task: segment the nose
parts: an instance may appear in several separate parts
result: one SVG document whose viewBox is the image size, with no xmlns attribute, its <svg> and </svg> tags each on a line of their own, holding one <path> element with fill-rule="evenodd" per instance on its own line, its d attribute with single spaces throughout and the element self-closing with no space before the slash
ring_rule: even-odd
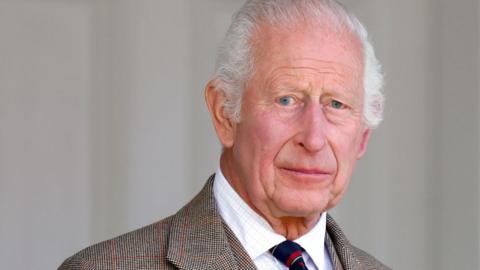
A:
<svg viewBox="0 0 480 270">
<path fill-rule="evenodd" d="M 296 137 L 296 143 L 303 148 L 309 152 L 316 152 L 321 150 L 325 146 L 326 142 L 326 138 L 325 134 L 327 126 L 327 123 L 324 112 L 322 108 L 322 105 L 317 103 L 318 104 L 309 104 L 303 114 L 299 122 L 299 131 Z"/>
</svg>

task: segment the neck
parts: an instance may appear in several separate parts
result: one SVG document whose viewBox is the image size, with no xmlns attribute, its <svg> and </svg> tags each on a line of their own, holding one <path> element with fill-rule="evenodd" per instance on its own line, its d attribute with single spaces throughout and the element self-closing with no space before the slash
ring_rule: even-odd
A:
<svg viewBox="0 0 480 270">
<path fill-rule="evenodd" d="M 270 224 L 275 232 L 284 236 L 287 240 L 291 240 L 291 241 L 295 240 L 299 238 L 303 235 L 309 232 L 316 224 L 321 216 L 316 216 L 316 218 L 309 218 L 309 219 L 302 217 L 285 217 L 274 219 L 266 219 Z"/>
</svg>

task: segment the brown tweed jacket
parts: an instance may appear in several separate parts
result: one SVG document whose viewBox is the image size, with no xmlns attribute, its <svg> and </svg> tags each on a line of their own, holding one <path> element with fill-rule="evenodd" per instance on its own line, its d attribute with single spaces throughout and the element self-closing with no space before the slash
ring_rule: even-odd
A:
<svg viewBox="0 0 480 270">
<path fill-rule="evenodd" d="M 232 232 L 222 220 L 216 208 L 212 190 L 213 180 L 212 175 L 203 189 L 194 199 L 174 215 L 151 225 L 112 239 L 94 245 L 83 250 L 66 260 L 58 269 L 63 270 L 96 270 L 173 269 L 209 269 L 256 269 L 252 261 Z M 335 269 L 357 270 L 390 269 L 363 251 L 351 245 L 333 219 L 328 215 L 327 225 L 326 245 L 331 257 Z"/>
</svg>

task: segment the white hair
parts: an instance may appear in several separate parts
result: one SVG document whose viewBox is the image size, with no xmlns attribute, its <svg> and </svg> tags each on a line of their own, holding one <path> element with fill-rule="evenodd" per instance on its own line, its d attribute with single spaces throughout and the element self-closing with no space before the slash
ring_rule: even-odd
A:
<svg viewBox="0 0 480 270">
<path fill-rule="evenodd" d="M 346 29 L 357 35 L 361 42 L 363 48 L 364 70 L 364 105 L 363 116 L 365 124 L 371 128 L 375 128 L 382 120 L 384 97 L 382 93 L 383 77 L 380 64 L 374 53 L 374 49 L 368 38 L 367 30 L 356 17 L 348 12 L 342 5 L 333 0 L 249 0 L 243 6 L 233 17 L 232 22 L 221 45 L 218 53 L 216 69 L 214 76 L 215 88 L 225 93 L 227 100 L 224 105 L 225 113 L 236 122 L 240 121 L 240 116 L 242 97 L 245 86 L 254 72 L 254 55 L 251 40 L 261 21 L 273 26 L 287 26 L 304 19 L 310 21 L 324 23 L 328 22 L 330 27 L 337 29 Z"/>
</svg>

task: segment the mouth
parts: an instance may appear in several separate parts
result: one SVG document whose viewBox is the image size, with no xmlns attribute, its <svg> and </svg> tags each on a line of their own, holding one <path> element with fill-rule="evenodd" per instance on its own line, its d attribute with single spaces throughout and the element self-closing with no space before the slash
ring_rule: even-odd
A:
<svg viewBox="0 0 480 270">
<path fill-rule="evenodd" d="M 332 176 L 333 174 L 332 172 L 325 170 L 313 168 L 296 168 L 284 167 L 279 169 L 289 174 L 300 177 L 314 178 L 319 180 L 328 178 Z"/>
</svg>

